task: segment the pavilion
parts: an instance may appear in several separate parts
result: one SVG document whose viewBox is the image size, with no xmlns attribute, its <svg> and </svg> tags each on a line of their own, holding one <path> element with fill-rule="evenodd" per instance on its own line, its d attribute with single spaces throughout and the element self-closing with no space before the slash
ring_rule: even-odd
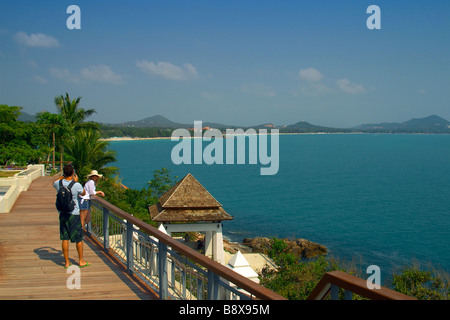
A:
<svg viewBox="0 0 450 320">
<path fill-rule="evenodd" d="M 221 264 L 225 264 L 223 244 L 222 225 L 222 221 L 227 220 L 231 220 L 234 218 L 226 212 L 218 201 L 189 173 L 173 187 L 163 195 L 159 199 L 158 203 L 149 207 L 150 214 L 153 221 L 161 223 L 164 227 L 169 235 L 178 232 L 198 232 L 205 233 L 205 254 Z"/>
</svg>

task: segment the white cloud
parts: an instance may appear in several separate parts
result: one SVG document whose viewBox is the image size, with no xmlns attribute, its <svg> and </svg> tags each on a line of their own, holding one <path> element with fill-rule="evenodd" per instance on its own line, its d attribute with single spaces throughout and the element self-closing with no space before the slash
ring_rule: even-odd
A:
<svg viewBox="0 0 450 320">
<path fill-rule="evenodd" d="M 51 36 L 40 33 L 31 33 L 29 36 L 27 33 L 23 32 L 17 32 L 14 36 L 15 41 L 19 44 L 22 45 L 30 47 L 40 47 L 45 48 L 58 47 L 60 46 L 59 41 L 55 38 Z"/>
<path fill-rule="evenodd" d="M 301 79 L 310 82 L 319 82 L 323 77 L 321 73 L 316 69 L 312 67 L 305 69 L 301 69 L 298 74 Z"/>
<path fill-rule="evenodd" d="M 195 77 L 199 76 L 198 75 L 198 73 L 195 67 L 188 63 L 186 63 L 183 65 L 186 70 L 188 73 L 189 74 Z"/>
<path fill-rule="evenodd" d="M 50 68 L 50 74 L 54 77 L 63 81 L 75 83 L 79 83 L 84 82 L 81 80 L 88 80 L 100 82 L 104 83 L 117 84 L 115 85 L 124 83 L 123 76 L 114 73 L 110 67 L 105 65 L 100 65 L 96 66 L 91 66 L 83 68 L 79 73 L 74 73 L 65 68 L 65 69 L 54 68 Z"/>
<path fill-rule="evenodd" d="M 304 69 L 301 69 L 298 73 L 299 78 L 303 81 L 298 90 L 293 91 L 292 94 L 296 95 L 300 94 L 308 96 L 316 96 L 316 97 L 328 94 L 335 93 L 336 89 L 334 85 L 330 85 L 330 79 L 327 81 L 322 81 L 323 77 L 324 78 L 320 71 L 312 67 Z M 366 92 L 366 90 L 363 86 L 359 84 L 353 83 L 346 78 L 343 78 L 336 80 L 337 87 L 342 91 L 349 94 L 358 94 Z"/>
<path fill-rule="evenodd" d="M 343 91 L 349 94 L 356 94 L 363 93 L 366 91 L 363 86 L 355 83 L 350 82 L 348 79 L 344 78 L 345 79 L 338 79 L 337 82 L 338 87 Z"/>
<path fill-rule="evenodd" d="M 90 66 L 81 70 L 80 73 L 83 78 L 90 80 L 101 82 L 113 84 L 123 84 L 123 77 L 113 72 L 109 66 L 103 65 L 97 66 Z"/>
<path fill-rule="evenodd" d="M 51 69 L 50 67 L 50 74 L 54 77 L 58 79 L 63 80 L 69 82 L 78 82 L 79 80 L 77 76 L 73 74 L 67 69 L 61 69 L 52 67 Z"/>
<path fill-rule="evenodd" d="M 44 78 L 40 76 L 34 76 L 33 78 L 35 82 L 42 84 L 46 84 L 48 82 L 47 79 Z"/>
<path fill-rule="evenodd" d="M 321 82 L 323 76 L 320 71 L 312 67 L 304 69 L 300 69 L 298 73 L 299 78 L 303 81 L 298 90 L 291 92 L 293 95 L 297 95 L 301 94 L 306 96 L 317 97 L 327 94 L 331 93 L 333 90 L 326 85 Z"/>
<path fill-rule="evenodd" d="M 157 64 L 143 60 L 144 61 L 138 61 L 136 65 L 143 71 L 149 74 L 162 77 L 169 80 L 183 81 L 198 77 L 198 72 L 194 66 L 188 63 L 184 63 L 182 67 L 172 64 L 168 62 L 158 62 Z"/>
</svg>

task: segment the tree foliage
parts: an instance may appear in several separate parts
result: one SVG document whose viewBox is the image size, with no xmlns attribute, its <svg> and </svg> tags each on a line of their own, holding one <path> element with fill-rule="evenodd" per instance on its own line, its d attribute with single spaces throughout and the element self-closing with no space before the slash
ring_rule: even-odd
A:
<svg viewBox="0 0 450 320">
<path fill-rule="evenodd" d="M 45 111 L 37 114 L 37 123 L 41 126 L 43 134 L 47 139 L 48 143 L 49 142 L 47 150 L 53 153 L 53 159 L 55 162 L 56 145 L 57 140 L 60 147 L 60 156 L 62 161 L 63 157 L 64 147 L 64 140 L 68 135 L 68 127 L 66 122 L 62 115 L 58 114 L 54 114 L 47 111 Z M 50 155 L 49 153 L 46 159 L 49 159 Z"/>
<path fill-rule="evenodd" d="M 91 122 L 85 122 L 86 119 L 93 114 L 96 113 L 95 109 L 86 109 L 79 107 L 82 96 L 72 100 L 67 92 L 65 96 L 62 95 L 55 97 L 54 101 L 58 111 L 60 115 L 64 118 L 67 125 L 70 133 L 72 133 L 82 128 L 86 128 L 99 129 L 98 124 Z"/>
<path fill-rule="evenodd" d="M 263 269 L 260 279 L 260 283 L 266 287 L 291 300 L 306 300 L 322 278 L 325 273 L 332 271 L 339 270 L 364 279 L 364 274 L 353 264 L 330 257 L 320 256 L 319 258 L 299 261 L 293 254 L 288 251 L 286 243 L 280 239 L 273 238 L 270 251 L 268 252 L 269 256 L 278 266 L 278 270 Z M 421 300 L 448 300 L 450 293 L 450 285 L 449 276 L 446 272 L 438 270 L 430 266 L 426 269 L 421 269 L 417 264 L 413 263 L 403 268 L 400 272 L 393 275 L 391 283 L 387 283 L 385 286 L 391 289 Z M 344 296 L 344 290 L 340 289 L 339 294 L 341 300 Z M 363 299 L 363 298 L 353 293 L 353 299 Z"/>
<path fill-rule="evenodd" d="M 271 249 L 268 254 L 271 259 L 277 264 L 278 270 L 263 269 L 261 279 L 261 284 L 266 287 L 291 300 L 306 300 L 312 291 L 326 272 L 332 271 L 340 269 L 335 260 L 326 258 L 322 256 L 306 261 L 299 261 L 297 257 L 287 249 L 287 244 L 281 239 L 272 238 Z"/>
<path fill-rule="evenodd" d="M 97 186 L 98 190 L 101 190 L 105 192 L 105 199 L 116 206 L 140 219 L 145 222 L 156 226 L 157 224 L 152 221 L 149 214 L 148 207 L 158 202 L 160 196 L 170 189 L 174 185 L 176 184 L 178 177 L 171 176 L 170 170 L 163 168 L 160 170 L 154 170 L 153 177 L 142 189 L 136 189 L 126 188 L 118 177 L 105 179 L 100 180 Z"/>
<path fill-rule="evenodd" d="M 97 170 L 105 175 L 110 176 L 118 171 L 117 167 L 107 166 L 112 162 L 116 161 L 115 152 L 108 149 L 108 142 L 100 140 L 100 135 L 98 131 L 93 129 L 82 128 L 77 130 L 72 137 L 65 141 L 66 151 L 69 158 L 71 160 L 78 175 L 81 179 L 85 179 L 88 174 L 93 170 Z"/>
<path fill-rule="evenodd" d="M 15 106 L 0 105 L 0 164 L 11 164 L 24 165 L 45 160 L 49 161 L 51 154 L 54 162 L 65 161 L 71 160 L 80 176 L 84 178 L 93 169 L 101 171 L 108 176 L 117 172 L 117 168 L 108 166 L 109 163 L 116 161 L 115 153 L 108 149 L 108 143 L 100 140 L 99 125 L 93 122 L 86 122 L 87 118 L 95 113 L 95 109 L 85 109 L 80 107 L 81 96 L 72 100 L 67 92 L 66 94 L 55 97 L 54 102 L 58 113 L 45 111 L 38 113 L 36 123 L 26 123 L 17 120 L 22 108 Z M 59 161 L 56 154 L 57 144 L 59 148 Z"/>
<path fill-rule="evenodd" d="M 16 120 L 20 114 L 21 107 L 16 106 L 0 105 L 0 164 L 8 165 L 12 164 L 21 165 L 25 165 L 29 163 L 37 163 L 43 154 L 42 150 L 40 147 L 43 143 L 42 131 L 40 127 L 33 123 L 26 123 Z"/>
<path fill-rule="evenodd" d="M 100 128 L 101 136 L 105 138 L 118 137 L 138 137 L 142 138 L 165 137 L 171 137 L 173 129 L 164 128 L 148 127 L 137 127 L 114 125 L 101 125 Z"/>
<path fill-rule="evenodd" d="M 448 275 L 444 272 L 440 272 L 433 268 L 421 269 L 416 263 L 403 268 L 400 273 L 393 276 L 392 285 L 394 290 L 416 298 L 422 300 L 448 300 L 450 295 L 450 283 Z"/>
</svg>

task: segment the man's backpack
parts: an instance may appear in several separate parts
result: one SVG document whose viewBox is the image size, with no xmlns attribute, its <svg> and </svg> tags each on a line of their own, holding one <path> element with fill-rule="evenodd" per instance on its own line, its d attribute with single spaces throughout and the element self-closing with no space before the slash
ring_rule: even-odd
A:
<svg viewBox="0 0 450 320">
<path fill-rule="evenodd" d="M 71 181 L 71 183 L 66 187 L 63 185 L 62 178 L 59 182 L 59 189 L 56 198 L 56 207 L 59 212 L 65 213 L 69 213 L 73 211 L 75 206 L 75 203 L 74 203 L 72 194 L 71 189 L 75 183 L 75 181 Z"/>
</svg>

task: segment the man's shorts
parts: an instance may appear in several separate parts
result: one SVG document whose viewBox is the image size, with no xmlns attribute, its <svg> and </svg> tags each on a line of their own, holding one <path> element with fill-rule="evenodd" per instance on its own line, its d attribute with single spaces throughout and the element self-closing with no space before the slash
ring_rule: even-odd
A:
<svg viewBox="0 0 450 320">
<path fill-rule="evenodd" d="M 61 213 L 59 217 L 60 223 L 60 240 L 69 240 L 73 243 L 77 243 L 83 241 L 83 232 L 81 224 L 80 215 L 74 215 L 65 213 Z"/>
<path fill-rule="evenodd" d="M 80 210 L 90 210 L 91 204 L 90 205 L 90 200 L 86 199 L 82 199 L 82 197 L 79 202 Z"/>
</svg>

